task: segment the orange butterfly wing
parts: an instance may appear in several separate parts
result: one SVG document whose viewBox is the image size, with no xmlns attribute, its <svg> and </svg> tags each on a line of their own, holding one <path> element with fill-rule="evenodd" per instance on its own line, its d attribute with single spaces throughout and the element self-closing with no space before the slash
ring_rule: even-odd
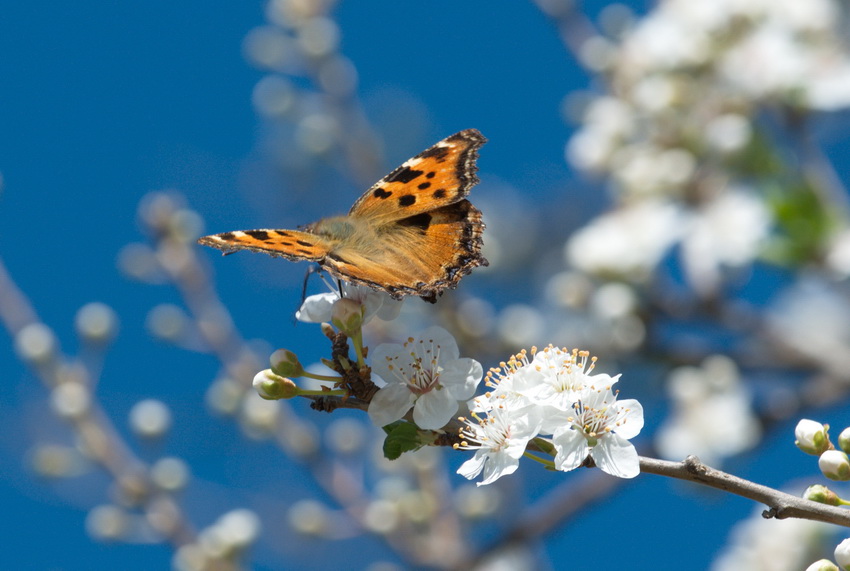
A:
<svg viewBox="0 0 850 571">
<path fill-rule="evenodd" d="M 419 296 L 433 304 L 443 289 L 455 287 L 463 276 L 471 272 L 475 266 L 489 264 L 480 254 L 484 226 L 480 212 L 466 199 L 449 205 L 413 216 L 382 227 L 381 248 L 350 247 L 344 243 L 332 251 L 321 264 L 332 273 L 344 279 L 383 290 L 396 298 L 406 294 Z"/>
<path fill-rule="evenodd" d="M 289 230 L 260 229 L 256 230 L 235 231 L 202 237 L 198 240 L 200 244 L 217 248 L 223 251 L 225 255 L 244 249 L 281 257 L 296 261 L 301 260 L 320 262 L 335 245 L 334 241 L 322 236 L 307 232 Z"/>
<path fill-rule="evenodd" d="M 337 278 L 385 291 L 396 298 L 406 295 L 417 295 L 432 303 L 445 288 L 453 287 L 476 266 L 489 264 L 480 252 L 484 227 L 480 212 L 465 198 L 478 179 L 476 173 L 477 149 L 487 141 L 476 129 L 468 129 L 452 135 L 407 161 L 375 184 L 354 203 L 348 216 L 321 220 L 300 231 L 266 229 L 228 232 L 199 238 L 199 243 L 217 248 L 227 254 L 244 249 L 297 260 L 316 261 Z"/>
<path fill-rule="evenodd" d="M 378 225 L 408 217 L 459 201 L 467 196 L 471 188 L 479 182 L 476 172 L 477 151 L 487 140 L 475 129 L 467 129 L 450 136 L 405 162 L 366 191 L 352 206 L 348 216 L 367 218 Z"/>
</svg>

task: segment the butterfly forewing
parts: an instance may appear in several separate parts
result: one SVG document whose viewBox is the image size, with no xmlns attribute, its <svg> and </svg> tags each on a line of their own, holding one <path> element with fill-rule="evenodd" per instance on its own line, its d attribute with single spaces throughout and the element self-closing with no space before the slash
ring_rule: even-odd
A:
<svg viewBox="0 0 850 571">
<path fill-rule="evenodd" d="M 477 150 L 487 141 L 476 129 L 466 129 L 445 139 L 407 161 L 376 183 L 357 200 L 349 212 L 350 216 L 368 218 L 379 224 L 395 221 L 453 203 L 464 198 L 478 181 L 476 174 Z"/>
<path fill-rule="evenodd" d="M 202 237 L 198 240 L 199 244 L 215 247 L 228 254 L 241 250 L 249 250 L 287 258 L 293 260 L 321 261 L 334 245 L 325 238 L 308 232 L 288 230 L 264 229 L 236 231 Z"/>
</svg>

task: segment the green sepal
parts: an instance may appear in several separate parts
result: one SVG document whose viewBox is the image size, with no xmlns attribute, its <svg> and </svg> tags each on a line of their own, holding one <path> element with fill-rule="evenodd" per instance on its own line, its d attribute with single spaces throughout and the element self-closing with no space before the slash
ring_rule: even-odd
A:
<svg viewBox="0 0 850 571">
<path fill-rule="evenodd" d="M 554 446 L 550 441 L 543 438 L 534 438 L 533 442 L 537 449 L 546 454 L 553 457 L 556 456 L 557 452 Z"/>
<path fill-rule="evenodd" d="M 383 430 L 388 434 L 383 444 L 383 451 L 384 457 L 390 460 L 394 460 L 400 457 L 403 453 L 416 450 L 422 447 L 422 443 L 419 436 L 419 430 L 416 425 L 408 422 L 398 421 L 383 427 Z"/>
</svg>

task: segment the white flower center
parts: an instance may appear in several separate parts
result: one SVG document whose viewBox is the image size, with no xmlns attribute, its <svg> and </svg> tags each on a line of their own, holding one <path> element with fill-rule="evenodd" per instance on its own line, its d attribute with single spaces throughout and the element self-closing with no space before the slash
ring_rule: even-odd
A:
<svg viewBox="0 0 850 571">
<path fill-rule="evenodd" d="M 618 406 L 613 406 L 608 403 L 602 408 L 597 408 L 586 406 L 582 401 L 578 401 L 572 404 L 576 415 L 568 419 L 573 424 L 573 429 L 581 431 L 591 446 L 595 445 L 600 438 L 611 432 L 615 432 L 615 428 L 625 421 L 623 413 Z"/>
<path fill-rule="evenodd" d="M 441 390 L 440 378 L 443 368 L 439 365 L 440 353 L 440 346 L 435 344 L 425 345 L 421 339 L 413 347 L 409 354 L 411 360 L 408 367 L 404 365 L 392 366 L 390 368 L 399 380 L 406 384 L 411 392 L 419 396 L 434 390 Z M 403 344 L 406 349 L 415 342 L 411 339 Z"/>
<path fill-rule="evenodd" d="M 475 425 L 471 419 L 461 419 L 468 425 L 460 430 L 460 434 L 463 439 L 458 448 L 466 450 L 486 448 L 494 452 L 498 452 L 507 447 L 512 437 L 512 425 L 497 414 L 482 418 L 473 413 L 472 417 L 477 421 Z"/>
</svg>

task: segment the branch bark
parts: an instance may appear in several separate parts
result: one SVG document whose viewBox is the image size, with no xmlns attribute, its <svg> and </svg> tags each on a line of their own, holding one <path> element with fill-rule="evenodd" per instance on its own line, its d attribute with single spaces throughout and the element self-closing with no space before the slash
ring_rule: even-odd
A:
<svg viewBox="0 0 850 571">
<path fill-rule="evenodd" d="M 829 523 L 850 528 L 850 510 L 823 504 L 799 497 L 755 483 L 710 467 L 704 464 L 695 456 L 688 456 L 683 462 L 673 462 L 644 457 L 640 457 L 640 472 L 665 476 L 701 484 L 763 503 L 769 508 L 763 512 L 763 517 L 768 518 L 784 519 L 792 517 Z"/>
</svg>

